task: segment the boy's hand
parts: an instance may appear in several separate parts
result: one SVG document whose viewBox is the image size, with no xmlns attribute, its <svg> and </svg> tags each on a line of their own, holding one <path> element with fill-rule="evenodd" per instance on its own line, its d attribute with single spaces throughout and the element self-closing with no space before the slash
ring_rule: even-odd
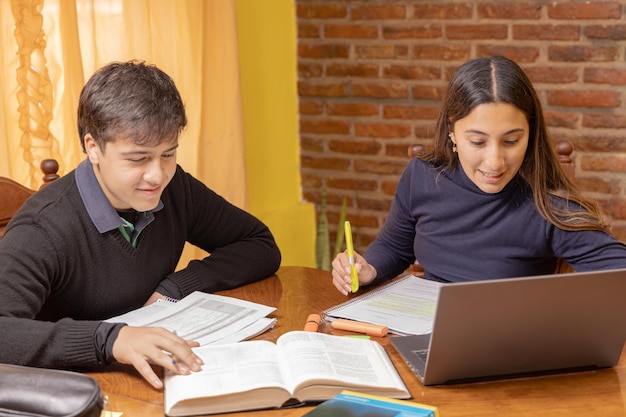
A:
<svg viewBox="0 0 626 417">
<path fill-rule="evenodd" d="M 132 365 L 154 388 L 161 389 L 164 385 L 152 368 L 151 364 L 159 365 L 177 374 L 188 374 L 193 371 L 200 371 L 203 362 L 190 348 L 199 346 L 198 342 L 185 340 L 173 333 L 163 328 L 153 327 L 139 327 L 125 326 L 121 328 L 113 347 L 113 356 L 118 362 Z"/>
</svg>

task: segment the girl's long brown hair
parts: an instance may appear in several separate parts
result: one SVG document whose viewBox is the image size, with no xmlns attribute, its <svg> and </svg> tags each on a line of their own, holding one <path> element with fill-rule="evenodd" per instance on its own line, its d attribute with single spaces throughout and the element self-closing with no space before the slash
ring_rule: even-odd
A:
<svg viewBox="0 0 626 417">
<path fill-rule="evenodd" d="M 501 56 L 488 58 L 479 58 L 468 61 L 457 70 L 450 82 L 442 104 L 442 108 L 437 123 L 433 149 L 420 157 L 444 169 L 455 167 L 458 161 L 451 148 L 451 142 L 448 136 L 456 121 L 465 117 L 478 105 L 486 103 L 509 103 L 521 110 L 526 116 L 530 129 L 528 147 L 519 174 L 531 187 L 536 207 L 540 214 L 548 221 L 560 229 L 571 231 L 586 230 L 597 230 L 609 233 L 610 227 L 602 215 L 596 202 L 583 196 L 576 186 L 567 176 L 561 166 L 549 140 L 540 102 L 530 80 L 519 66 L 509 59 Z M 553 197 L 560 197 L 565 200 L 560 200 Z"/>
</svg>

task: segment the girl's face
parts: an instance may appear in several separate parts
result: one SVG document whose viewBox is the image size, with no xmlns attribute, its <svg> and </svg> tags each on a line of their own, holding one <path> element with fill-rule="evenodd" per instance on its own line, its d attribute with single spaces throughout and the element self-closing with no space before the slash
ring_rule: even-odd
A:
<svg viewBox="0 0 626 417">
<path fill-rule="evenodd" d="M 502 191 L 507 184 L 514 178 L 521 166 L 528 146 L 529 130 L 529 125 L 524 113 L 513 105 L 506 103 L 486 103 L 477 106 L 465 117 L 456 121 L 450 135 L 451 140 L 456 144 L 459 161 L 465 173 L 479 189 L 487 193 L 496 193 Z"/>
</svg>

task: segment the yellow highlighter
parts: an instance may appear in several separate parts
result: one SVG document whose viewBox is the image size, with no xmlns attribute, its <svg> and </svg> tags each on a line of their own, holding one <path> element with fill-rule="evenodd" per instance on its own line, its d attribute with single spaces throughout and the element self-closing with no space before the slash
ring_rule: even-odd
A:
<svg viewBox="0 0 626 417">
<path fill-rule="evenodd" d="M 351 267 L 351 291 L 354 293 L 358 291 L 359 287 L 358 274 L 356 268 L 354 251 L 352 237 L 350 222 L 346 220 L 344 224 L 345 232 L 346 247 L 348 259 Z"/>
</svg>

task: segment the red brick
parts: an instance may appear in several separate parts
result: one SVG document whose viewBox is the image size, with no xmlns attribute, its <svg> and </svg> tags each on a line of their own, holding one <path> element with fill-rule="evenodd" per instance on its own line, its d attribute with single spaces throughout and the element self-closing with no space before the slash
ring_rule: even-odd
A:
<svg viewBox="0 0 626 417">
<path fill-rule="evenodd" d="M 584 68 L 583 78 L 586 83 L 604 83 L 614 85 L 626 85 L 626 69 L 598 68 Z"/>
<path fill-rule="evenodd" d="M 327 185 L 332 188 L 345 189 L 364 191 L 372 191 L 376 190 L 377 186 L 377 181 L 373 180 L 356 179 L 344 178 L 327 178 L 326 181 Z"/>
<path fill-rule="evenodd" d="M 570 136 L 568 139 L 574 144 L 574 149 L 578 152 L 604 152 L 609 151 L 626 153 L 626 142 L 624 139 L 623 134 L 616 135 L 604 134 L 587 134 L 579 136 Z"/>
<path fill-rule="evenodd" d="M 405 143 L 399 144 L 388 143 L 385 147 L 385 155 L 391 157 L 402 158 L 408 160 L 408 146 L 410 146 Z"/>
<path fill-rule="evenodd" d="M 519 64 L 527 62 L 535 62 L 539 56 L 539 50 L 537 47 L 527 46 L 497 45 L 477 45 L 476 52 L 477 57 L 490 57 L 496 55 L 503 55 L 515 61 Z"/>
<path fill-rule="evenodd" d="M 626 243 L 626 225 L 619 225 L 615 226 L 615 224 L 612 229 L 612 232 L 617 239 L 624 243 Z"/>
<path fill-rule="evenodd" d="M 329 134 L 348 134 L 350 131 L 350 127 L 348 122 L 344 121 L 329 120 L 323 119 L 317 120 L 300 120 L 300 132 L 306 133 Z"/>
<path fill-rule="evenodd" d="M 379 154 L 382 147 L 383 146 L 379 143 L 371 141 L 341 140 L 331 140 L 328 146 L 330 151 L 341 153 L 355 154 L 368 155 L 375 155 Z"/>
<path fill-rule="evenodd" d="M 424 39 L 441 38 L 443 35 L 442 25 L 438 24 L 427 24 L 423 25 L 411 25 L 409 26 L 387 25 L 383 27 L 383 38 L 388 39 Z"/>
<path fill-rule="evenodd" d="M 549 105 L 571 107 L 619 107 L 621 104 L 621 97 L 619 92 L 615 91 L 574 91 L 569 90 L 565 91 L 548 91 L 547 96 Z"/>
<path fill-rule="evenodd" d="M 318 84 L 302 81 L 298 83 L 298 92 L 301 97 L 311 96 L 334 97 L 343 97 L 347 95 L 347 83 L 335 84 Z"/>
<path fill-rule="evenodd" d="M 524 71 L 533 83 L 549 83 L 553 84 L 566 83 L 575 83 L 578 79 L 578 68 L 571 66 L 566 67 L 523 67 Z"/>
<path fill-rule="evenodd" d="M 299 104 L 299 110 L 300 114 L 313 115 L 317 115 L 322 113 L 322 109 L 323 109 L 322 105 L 320 102 L 308 101 L 300 101 Z"/>
<path fill-rule="evenodd" d="M 594 200 L 598 205 L 600 207 L 600 211 L 603 215 L 608 216 L 606 215 L 611 216 L 611 202 L 605 199 L 599 198 L 594 198 Z"/>
<path fill-rule="evenodd" d="M 301 38 L 319 38 L 320 36 L 320 28 L 318 25 L 308 24 L 300 24 L 302 25 L 298 25 L 297 32 L 298 30 L 298 37 Z"/>
<path fill-rule="evenodd" d="M 613 155 L 606 156 L 601 156 L 596 157 L 588 156 L 584 157 L 580 160 L 582 161 L 581 166 L 584 170 L 595 171 L 626 172 L 626 156 L 611 156 Z"/>
<path fill-rule="evenodd" d="M 601 47 L 602 46 L 573 45 L 569 46 L 552 46 L 548 47 L 548 56 L 551 61 L 576 62 L 584 62 L 588 61 L 597 62 L 610 62 L 615 61 L 618 57 L 618 48 L 613 46 Z"/>
<path fill-rule="evenodd" d="M 383 74 L 384 78 L 409 80 L 413 79 L 420 80 L 436 80 L 441 78 L 441 69 L 435 66 L 413 65 L 390 65 L 383 68 Z"/>
<path fill-rule="evenodd" d="M 349 47 L 345 45 L 331 44 L 317 45 L 301 44 L 298 47 L 298 56 L 301 58 L 315 58 L 319 59 L 338 58 L 348 58 L 349 52 Z"/>
<path fill-rule="evenodd" d="M 470 50 L 469 46 L 451 45 L 420 44 L 415 46 L 412 48 L 413 58 L 417 60 L 432 60 L 455 61 L 465 61 L 469 59 L 470 55 Z"/>
<path fill-rule="evenodd" d="M 576 114 L 562 112 L 544 111 L 544 117 L 547 127 L 563 127 L 572 129 L 576 128 L 580 117 Z"/>
<path fill-rule="evenodd" d="M 305 78 L 318 77 L 322 75 L 323 68 L 321 64 L 316 63 L 310 64 L 312 63 L 298 63 L 298 73 L 299 77 Z"/>
<path fill-rule="evenodd" d="M 304 174 L 300 177 L 302 177 L 302 186 L 305 187 L 313 187 L 317 188 L 322 186 L 322 182 L 320 177 L 315 175 L 308 175 Z M 310 194 L 304 193 L 303 192 L 303 196 L 306 201 L 311 201 L 310 198 Z"/>
<path fill-rule="evenodd" d="M 378 227 L 380 226 L 378 222 L 376 217 L 368 215 L 357 215 L 351 214 L 353 215 L 348 215 L 348 219 L 353 227 L 352 228 L 353 233 L 355 238 L 361 234 L 360 228 L 365 227 Z"/>
<path fill-rule="evenodd" d="M 300 139 L 300 146 L 301 150 L 305 151 L 309 151 L 317 153 L 323 152 L 324 148 L 324 143 L 322 139 L 309 137 L 301 134 Z"/>
<path fill-rule="evenodd" d="M 349 64 L 331 63 L 326 70 L 326 75 L 336 77 L 353 77 L 374 78 L 378 77 L 379 68 L 377 64 L 363 64 L 355 63 Z"/>
<path fill-rule="evenodd" d="M 355 136 L 360 137 L 394 138 L 408 137 L 411 133 L 411 127 L 407 124 L 397 124 L 375 123 L 371 123 L 367 124 L 363 123 L 355 123 Z"/>
<path fill-rule="evenodd" d="M 505 19 L 509 19 L 513 18 L 518 19 L 539 19 L 541 16 L 541 6 L 536 3 L 523 3 L 501 4 L 491 4 L 479 3 L 477 6 L 477 16 L 482 19 L 486 18 Z"/>
<path fill-rule="evenodd" d="M 620 199 L 618 200 L 614 200 L 612 203 L 612 216 L 617 219 L 622 220 L 626 219 L 626 200 L 624 199 Z"/>
<path fill-rule="evenodd" d="M 381 185 L 382 192 L 388 195 L 395 195 L 395 192 L 397 188 L 397 181 L 383 181 Z"/>
<path fill-rule="evenodd" d="M 577 175 L 576 179 L 576 183 L 578 187 L 582 190 L 586 192 L 602 193 L 607 194 L 617 194 L 619 188 L 614 185 L 611 181 L 607 181 L 597 176 L 585 176 Z"/>
<path fill-rule="evenodd" d="M 324 29 L 324 34 L 326 38 L 341 38 L 370 39 L 374 39 L 378 37 L 378 29 L 376 26 L 354 25 L 345 24 L 343 25 L 326 25 Z"/>
<path fill-rule="evenodd" d="M 357 204 L 359 209 L 368 210 L 374 210 L 379 211 L 388 212 L 391 206 L 391 198 L 384 199 L 382 198 L 370 199 L 372 198 L 363 198 L 361 197 L 357 199 Z"/>
<path fill-rule="evenodd" d="M 405 45 L 382 44 L 380 45 L 359 45 L 355 46 L 355 58 L 360 59 L 399 59 L 406 60 L 408 57 L 408 47 Z"/>
<path fill-rule="evenodd" d="M 435 120 L 431 121 L 433 122 L 426 125 L 416 125 L 414 128 L 414 137 L 419 138 L 431 140 L 434 138 L 435 132 Z"/>
<path fill-rule="evenodd" d="M 626 115 L 600 114 L 584 114 L 583 119 L 582 125 L 585 127 L 600 128 L 606 128 L 621 129 L 626 128 Z"/>
<path fill-rule="evenodd" d="M 571 19 L 575 20 L 588 19 L 619 19 L 621 16 L 621 5 L 617 2 L 588 1 L 579 3 L 569 2 L 561 3 L 552 3 L 547 6 L 548 16 L 552 19 Z"/>
<path fill-rule="evenodd" d="M 373 160 L 357 159 L 354 163 L 355 171 L 363 173 L 384 174 L 399 176 L 403 171 L 406 165 L 406 162 L 400 162 L 380 160 L 379 159 Z"/>
<path fill-rule="evenodd" d="M 342 116 L 370 116 L 379 114 L 379 106 L 375 104 L 369 103 L 343 103 L 329 102 L 325 105 L 327 114 L 331 115 Z"/>
<path fill-rule="evenodd" d="M 399 4 L 395 4 L 391 5 L 365 5 L 352 7 L 350 12 L 352 20 L 370 20 L 377 19 L 375 20 L 402 19 L 406 18 L 406 6 Z"/>
<path fill-rule="evenodd" d="M 393 98 L 406 98 L 408 95 L 408 90 L 406 85 L 402 84 L 375 84 L 357 83 L 353 83 L 352 88 L 352 96 L 357 97 Z"/>
<path fill-rule="evenodd" d="M 386 119 L 406 119 L 410 120 L 417 119 L 435 119 L 439 116 L 440 107 L 422 106 L 415 106 L 385 105 L 383 108 L 383 117 Z"/>
<path fill-rule="evenodd" d="M 366 248 L 375 240 L 377 234 L 375 230 L 369 233 L 365 232 L 360 233 L 357 239 L 357 243 L 355 243 L 355 250 L 358 252 L 363 253 Z M 382 226 L 382 222 L 379 222 L 378 227 Z"/>
<path fill-rule="evenodd" d="M 344 193 L 338 194 L 331 192 L 330 188 L 333 188 L 328 185 L 328 177 L 325 182 L 329 189 L 327 193 L 327 202 L 329 213 L 334 212 L 336 207 L 337 212 L 339 212 L 344 198 L 347 198 L 347 207 L 353 206 L 354 204 L 351 198 L 349 198 Z M 337 224 L 336 220 L 329 224 Z"/>
<path fill-rule="evenodd" d="M 345 171 L 349 168 L 350 164 L 350 160 L 343 158 L 325 158 L 321 157 L 301 156 L 301 164 L 303 168 L 328 169 L 339 171 Z"/>
<path fill-rule="evenodd" d="M 508 35 L 508 30 L 506 25 L 498 24 L 484 24 L 482 25 L 478 24 L 474 25 L 467 24 L 463 25 L 448 25 L 445 30 L 445 34 L 448 39 L 457 40 L 493 39 L 491 40 L 500 39 L 506 39 Z"/>
<path fill-rule="evenodd" d="M 411 89 L 411 92 L 414 99 L 418 99 L 435 100 L 440 101 L 443 97 L 446 89 L 443 85 L 442 87 L 434 86 L 422 85 L 424 86 L 416 86 Z"/>
<path fill-rule="evenodd" d="M 419 2 L 414 5 L 414 13 L 413 11 L 414 18 L 421 19 L 470 19 L 472 16 L 472 7 L 471 3 L 463 4 L 448 4 L 440 5 L 436 3 L 431 4 Z"/>
<path fill-rule="evenodd" d="M 592 39 L 604 39 L 617 41 L 626 40 L 626 25 L 622 24 L 617 25 L 592 25 L 584 27 L 584 34 L 587 38 Z"/>
<path fill-rule="evenodd" d="M 343 5 L 339 4 L 321 5 L 313 4 L 315 5 L 309 5 L 297 4 L 296 11 L 297 18 L 318 19 L 324 19 L 343 18 L 347 16 L 347 8 Z"/>
<path fill-rule="evenodd" d="M 537 25 L 527 24 L 514 24 L 512 27 L 512 36 L 514 40 L 549 40 L 572 41 L 580 40 L 580 26 L 574 25 L 559 25 L 541 24 Z"/>
</svg>

